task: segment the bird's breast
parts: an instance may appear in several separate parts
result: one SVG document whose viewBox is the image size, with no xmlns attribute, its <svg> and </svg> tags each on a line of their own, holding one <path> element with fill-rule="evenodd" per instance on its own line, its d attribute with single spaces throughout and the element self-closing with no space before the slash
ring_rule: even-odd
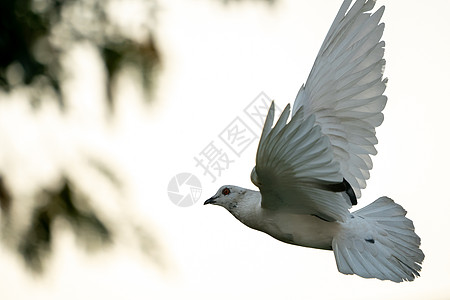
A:
<svg viewBox="0 0 450 300">
<path fill-rule="evenodd" d="M 253 224 L 252 228 L 262 231 L 279 240 L 287 243 L 307 247 L 331 250 L 332 240 L 336 233 L 341 229 L 341 222 L 329 222 L 312 215 L 303 215 L 272 211 L 267 210 L 261 212 L 260 224 Z"/>
</svg>

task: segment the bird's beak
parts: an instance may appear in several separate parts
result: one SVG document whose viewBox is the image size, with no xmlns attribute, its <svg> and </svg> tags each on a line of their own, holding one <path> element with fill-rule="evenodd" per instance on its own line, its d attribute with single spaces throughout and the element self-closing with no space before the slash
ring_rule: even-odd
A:
<svg viewBox="0 0 450 300">
<path fill-rule="evenodd" d="M 211 198 L 205 201 L 204 204 L 205 205 L 210 204 L 214 204 L 216 203 L 215 199 L 218 197 L 211 197 Z"/>
</svg>

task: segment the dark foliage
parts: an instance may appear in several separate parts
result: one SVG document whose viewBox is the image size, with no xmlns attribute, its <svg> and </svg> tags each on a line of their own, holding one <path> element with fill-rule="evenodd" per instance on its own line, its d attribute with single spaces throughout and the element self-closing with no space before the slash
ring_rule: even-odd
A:
<svg viewBox="0 0 450 300">
<path fill-rule="evenodd" d="M 59 219 L 68 223 L 80 242 L 88 248 L 94 248 L 111 244 L 113 235 L 106 224 L 102 221 L 90 207 L 84 196 L 74 192 L 74 190 L 70 182 L 67 178 L 63 178 L 61 186 L 53 190 L 44 190 L 38 197 L 39 202 L 44 203 L 34 211 L 32 216 L 30 225 L 19 245 L 18 250 L 24 258 L 28 266 L 37 271 L 42 271 L 43 267 L 43 261 L 51 251 L 53 235 L 55 222 Z M 83 210 L 77 207 L 82 206 Z"/>
</svg>

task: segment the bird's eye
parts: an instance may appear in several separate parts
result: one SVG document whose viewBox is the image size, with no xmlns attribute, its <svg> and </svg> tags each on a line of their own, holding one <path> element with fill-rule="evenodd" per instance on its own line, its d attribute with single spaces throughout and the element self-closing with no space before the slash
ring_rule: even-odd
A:
<svg viewBox="0 0 450 300">
<path fill-rule="evenodd" d="M 222 194 L 225 195 L 231 194 L 230 193 L 230 189 L 229 188 L 225 188 L 222 190 Z"/>
</svg>

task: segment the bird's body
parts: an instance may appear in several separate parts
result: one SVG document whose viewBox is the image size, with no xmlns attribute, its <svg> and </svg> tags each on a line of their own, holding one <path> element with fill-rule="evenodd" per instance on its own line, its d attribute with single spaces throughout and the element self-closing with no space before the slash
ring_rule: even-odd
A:
<svg viewBox="0 0 450 300">
<path fill-rule="evenodd" d="M 300 89 L 291 111 L 290 104 L 286 107 L 274 126 L 274 103 L 270 107 L 262 133 L 256 157 L 256 165 L 251 174 L 251 180 L 261 191 L 256 191 L 229 185 L 221 187 L 205 204 L 215 204 L 224 207 L 239 220 L 249 227 L 266 233 L 283 242 L 306 247 L 333 250 L 339 271 L 345 274 L 356 274 L 362 277 L 389 280 L 397 282 L 414 280 L 419 274 L 424 255 L 420 248 L 420 239 L 415 232 L 413 222 L 405 217 L 406 211 L 388 197 L 381 197 L 365 207 L 351 213 L 349 209 L 356 204 L 366 183 L 372 164 L 370 156 L 376 154 L 375 145 L 377 141 L 375 130 L 383 121 L 383 111 L 387 98 L 384 94 L 387 80 L 383 79 L 384 61 L 384 42 L 380 40 L 385 25 L 380 22 L 384 6 L 371 15 L 370 11 L 375 5 L 375 0 L 357 0 L 350 9 L 351 0 L 345 0 L 340 9 L 323 43 L 307 81 Z"/>
<path fill-rule="evenodd" d="M 333 236 L 338 232 L 341 226 L 341 222 L 329 222 L 313 215 L 299 214 L 284 211 L 265 209 L 261 207 L 261 193 L 253 190 L 244 190 L 238 187 L 228 186 L 228 188 L 241 189 L 243 191 L 237 202 L 232 204 L 229 208 L 230 213 L 236 217 L 241 222 L 251 228 L 264 232 L 281 241 L 291 244 L 314 248 L 331 250 Z"/>
</svg>

